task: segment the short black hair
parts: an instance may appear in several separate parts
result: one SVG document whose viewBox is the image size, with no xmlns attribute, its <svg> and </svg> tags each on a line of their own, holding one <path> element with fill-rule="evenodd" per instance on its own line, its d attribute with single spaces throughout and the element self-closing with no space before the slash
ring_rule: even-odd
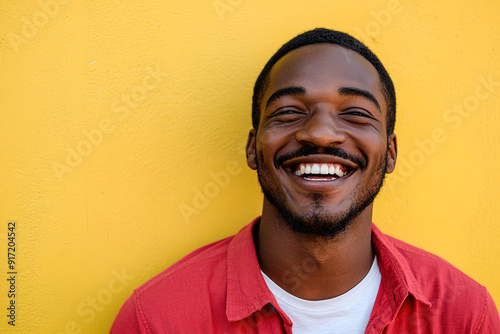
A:
<svg viewBox="0 0 500 334">
<path fill-rule="evenodd" d="M 324 28 L 315 28 L 317 29 L 307 31 L 295 37 L 283 45 L 269 60 L 264 67 L 257 79 L 254 88 L 252 103 L 252 123 L 254 129 L 258 129 L 258 125 L 260 120 L 260 108 L 265 90 L 268 85 L 270 71 L 277 61 L 289 52 L 301 47 L 314 44 L 335 44 L 358 53 L 371 63 L 377 71 L 382 85 L 382 92 L 385 98 L 387 105 L 387 116 L 386 121 L 388 136 L 394 132 L 396 108 L 396 98 L 394 86 L 392 80 L 384 66 L 378 58 L 368 47 L 358 40 L 348 34 L 342 32 Z"/>
</svg>

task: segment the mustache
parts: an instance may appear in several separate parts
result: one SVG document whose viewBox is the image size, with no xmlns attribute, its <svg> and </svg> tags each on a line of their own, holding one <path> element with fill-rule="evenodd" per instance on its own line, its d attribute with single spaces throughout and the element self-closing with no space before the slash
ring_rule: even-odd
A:
<svg viewBox="0 0 500 334">
<path fill-rule="evenodd" d="M 321 148 L 316 146 L 303 146 L 296 150 L 288 153 L 283 154 L 276 158 L 274 164 L 276 168 L 283 164 L 287 160 L 304 156 L 315 154 L 325 154 L 330 155 L 351 161 L 359 166 L 361 170 L 365 170 L 367 165 L 366 159 L 357 156 L 349 153 L 343 149 L 338 147 L 325 147 Z"/>
</svg>

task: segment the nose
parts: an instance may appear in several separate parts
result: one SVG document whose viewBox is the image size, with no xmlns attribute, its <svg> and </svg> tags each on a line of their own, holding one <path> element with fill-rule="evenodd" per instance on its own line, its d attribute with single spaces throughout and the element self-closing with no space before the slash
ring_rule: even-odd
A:
<svg viewBox="0 0 500 334">
<path fill-rule="evenodd" d="M 296 139 L 299 143 L 314 145 L 320 147 L 326 147 L 345 142 L 346 137 L 345 133 L 338 125 L 334 115 L 332 115 L 331 111 L 323 110 L 316 110 L 310 117 L 301 129 L 298 130 L 295 135 Z"/>
</svg>

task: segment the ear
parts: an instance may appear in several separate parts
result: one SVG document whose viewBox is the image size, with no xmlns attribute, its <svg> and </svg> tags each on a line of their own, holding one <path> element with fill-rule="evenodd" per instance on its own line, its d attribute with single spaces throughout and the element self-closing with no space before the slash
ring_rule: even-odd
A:
<svg viewBox="0 0 500 334">
<path fill-rule="evenodd" d="M 255 170 L 257 169 L 256 158 L 256 130 L 252 128 L 249 132 L 246 148 L 247 164 L 251 169 Z"/>
<path fill-rule="evenodd" d="M 394 171 L 396 163 L 397 155 L 397 141 L 396 136 L 394 133 L 389 136 L 388 140 L 387 161 L 387 166 L 386 173 L 391 173 Z"/>
</svg>

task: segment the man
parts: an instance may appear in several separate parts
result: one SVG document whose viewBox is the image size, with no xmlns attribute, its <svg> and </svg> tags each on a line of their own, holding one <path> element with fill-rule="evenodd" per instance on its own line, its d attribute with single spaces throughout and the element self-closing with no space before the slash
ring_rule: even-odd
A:
<svg viewBox="0 0 500 334">
<path fill-rule="evenodd" d="M 262 215 L 234 236 L 204 247 L 192 253 L 136 290 L 122 308 L 112 328 L 111 333 L 417 333 L 500 333 L 500 320 L 494 303 L 486 289 L 440 258 L 382 234 L 372 223 L 373 201 L 382 185 L 386 173 L 391 173 L 395 168 L 397 144 L 394 132 L 396 101 L 392 80 L 380 61 L 366 46 L 347 34 L 325 29 L 316 29 L 299 35 L 284 45 L 269 61 L 258 78 L 254 90 L 252 115 L 253 125 L 246 148 L 248 165 L 257 172 L 264 196 Z"/>
</svg>

